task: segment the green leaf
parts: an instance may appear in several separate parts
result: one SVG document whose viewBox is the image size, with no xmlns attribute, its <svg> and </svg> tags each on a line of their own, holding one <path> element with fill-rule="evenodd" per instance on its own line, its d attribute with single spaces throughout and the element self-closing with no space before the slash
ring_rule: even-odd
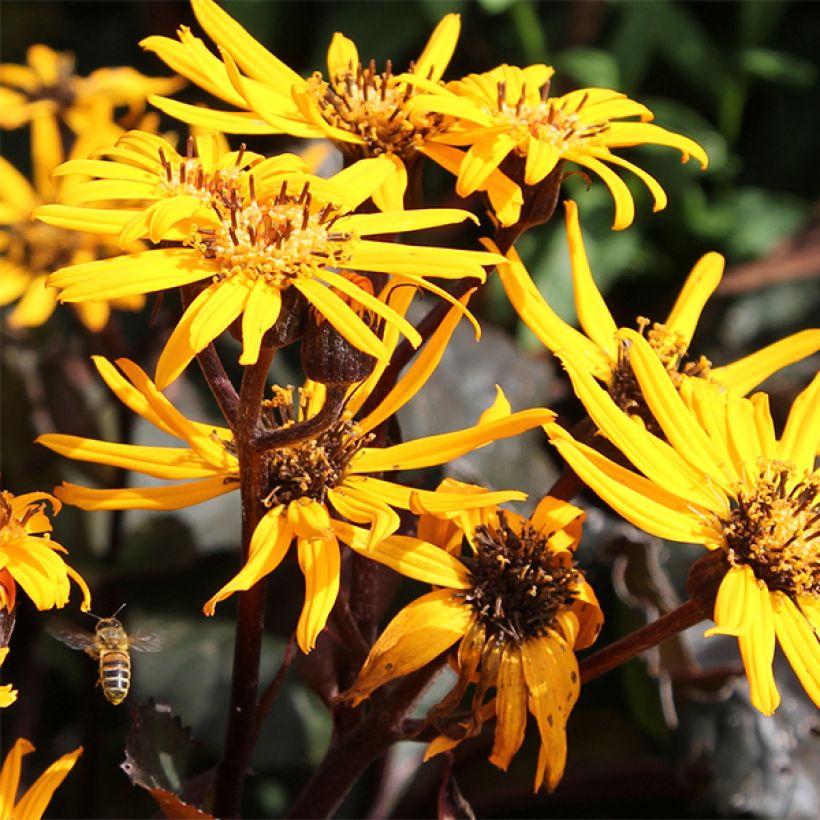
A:
<svg viewBox="0 0 820 820">
<path fill-rule="evenodd" d="M 563 51 L 556 59 L 556 68 L 560 74 L 569 74 L 576 80 L 579 86 L 590 86 L 620 89 L 622 84 L 620 68 L 615 58 L 609 53 L 600 49 L 581 47 L 575 47 Z"/>
<path fill-rule="evenodd" d="M 501 13 L 509 8 L 519 0 L 478 0 L 479 5 L 486 11 L 493 14 Z"/>
<path fill-rule="evenodd" d="M 764 48 L 751 48 L 743 51 L 740 56 L 740 63 L 744 70 L 753 76 L 795 88 L 804 88 L 812 86 L 817 78 L 817 69 L 809 62 L 801 58 Z"/>
</svg>

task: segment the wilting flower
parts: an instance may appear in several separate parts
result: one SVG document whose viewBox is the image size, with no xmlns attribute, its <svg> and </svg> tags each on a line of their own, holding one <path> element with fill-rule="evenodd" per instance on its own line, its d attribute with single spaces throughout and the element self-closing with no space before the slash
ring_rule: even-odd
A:
<svg viewBox="0 0 820 820">
<path fill-rule="evenodd" d="M 66 124 L 75 134 L 84 134 L 104 120 L 113 121 L 116 109 L 127 105 L 132 123 L 144 112 L 146 95 L 172 93 L 181 87 L 179 78 L 154 78 L 144 76 L 131 67 L 99 68 L 86 77 L 79 77 L 74 72 L 74 59 L 71 54 L 56 52 L 47 46 L 38 43 L 27 50 L 27 65 L 0 64 L 0 128 L 13 129 L 31 122 L 36 140 L 38 130 L 58 131 L 60 124 Z"/>
<path fill-rule="evenodd" d="M 457 175 L 456 192 L 463 197 L 488 185 L 491 174 L 500 168 L 518 184 L 537 186 L 563 161 L 570 161 L 600 176 L 611 192 L 615 203 L 614 229 L 628 228 L 634 217 L 634 202 L 627 186 L 609 165 L 632 171 L 650 190 L 656 211 L 666 207 L 666 194 L 658 182 L 644 170 L 614 153 L 610 149 L 646 144 L 663 145 L 679 149 L 685 162 L 693 155 L 705 169 L 708 162 L 705 152 L 695 141 L 649 122 L 654 114 L 645 106 L 616 91 L 602 88 L 583 88 L 558 97 L 549 97 L 552 68 L 541 63 L 522 68 L 504 64 L 484 74 L 473 74 L 444 86 L 413 80 L 413 84 L 427 92 L 413 97 L 409 105 L 459 119 L 459 124 L 432 138 L 423 152 Z M 516 213 L 496 214 L 505 226 L 518 221 Z M 465 153 L 452 146 L 469 146 Z M 641 121 L 618 121 L 637 116 Z M 487 190 L 493 200 L 492 186 Z"/>
<path fill-rule="evenodd" d="M 370 379 L 349 391 L 342 416 L 323 433 L 290 446 L 272 446 L 266 453 L 267 489 L 260 501 L 268 510 L 254 530 L 246 566 L 208 601 L 204 610 L 211 615 L 217 603 L 239 590 L 248 589 L 280 564 L 294 539 L 306 581 L 306 600 L 297 631 L 298 644 L 306 651 L 313 647 L 336 599 L 339 585 L 340 559 L 339 539 L 348 544 L 346 520 L 367 525 L 364 551 L 379 561 L 379 544 L 398 529 L 399 518 L 394 508 L 409 509 L 412 489 L 370 474 L 438 465 L 498 439 L 510 437 L 554 418 L 550 410 L 536 409 L 512 413 L 503 395 L 470 428 L 382 448 L 371 446 L 374 429 L 408 401 L 430 376 L 461 314 L 454 308 L 392 391 L 367 416 L 356 418 L 385 366 L 377 364 Z M 117 444 L 55 434 L 40 436 L 39 443 L 75 459 L 114 465 L 178 483 L 154 487 L 131 487 L 120 489 L 90 489 L 67 483 L 54 490 L 65 502 L 87 509 L 176 509 L 216 497 L 239 487 L 239 464 L 233 436 L 228 429 L 188 420 L 165 398 L 138 367 L 125 359 L 117 362 L 124 376 L 107 360 L 96 357 L 95 364 L 109 387 L 130 409 L 185 444 L 185 448 Z M 325 386 L 308 380 L 301 389 L 275 387 L 273 397 L 263 403 L 263 423 L 268 431 L 283 430 L 316 416 L 327 399 Z M 455 493 L 437 498 L 448 509 L 470 509 L 477 499 Z M 523 493 L 510 491 L 487 495 L 480 503 L 494 503 L 523 497 Z M 409 300 L 406 288 L 394 290 L 395 300 L 404 300 L 402 315 Z M 399 334 L 388 326 L 384 334 L 391 350 Z"/>
<path fill-rule="evenodd" d="M 56 200 L 77 182 L 77 176 L 54 178 L 49 176 L 64 159 L 60 137 L 56 144 L 33 141 L 32 152 L 34 187 L 8 162 L 0 156 L 0 307 L 20 299 L 6 319 L 11 327 L 34 327 L 43 324 L 53 313 L 57 303 L 57 290 L 46 285 L 46 278 L 63 265 L 80 263 L 121 254 L 120 248 L 111 238 L 93 233 L 72 231 L 34 221 L 32 215 L 34 209 Z M 109 301 L 90 301 L 77 306 L 77 312 L 82 322 L 92 331 L 100 331 L 108 321 L 111 306 L 128 310 L 139 310 L 145 301 L 142 295 L 134 295 Z M 103 120 L 99 127 L 77 138 L 72 152 L 74 156 L 81 156 L 100 146 L 100 140 L 115 138 L 119 130 L 111 121 Z"/>
<path fill-rule="evenodd" d="M 820 473 L 813 467 L 820 438 L 820 374 L 795 400 L 780 439 L 776 438 L 766 394 L 758 393 L 747 399 L 702 379 L 685 379 L 677 391 L 648 342 L 635 331 L 621 330 L 618 336 L 626 345 L 641 391 L 665 438 L 656 437 L 618 407 L 573 355 L 564 359 L 578 395 L 601 432 L 623 453 L 636 470 L 619 466 L 554 424 L 547 426 L 553 443 L 582 481 L 629 521 L 651 534 L 674 541 L 698 543 L 722 556 L 724 573 L 714 605 L 715 626 L 706 633 L 737 636 L 754 706 L 769 716 L 781 701 L 773 678 L 772 664 L 776 639 L 809 696 L 820 707 L 820 516 Z"/>
<path fill-rule="evenodd" d="M 182 247 L 167 247 L 129 255 L 110 263 L 104 260 L 64 268 L 51 276 L 48 283 L 61 289 L 60 300 L 71 302 L 136 295 L 199 282 L 207 283 L 187 308 L 157 364 L 157 383 L 163 388 L 179 375 L 193 357 L 241 316 L 243 348 L 240 364 L 256 363 L 262 338 L 279 317 L 286 290 L 293 288 L 354 346 L 379 359 L 386 358 L 386 347 L 347 302 L 351 301 L 397 327 L 416 345 L 421 339 L 413 327 L 387 304 L 339 273 L 340 269 L 389 274 L 393 283 L 422 287 L 454 302 L 448 293 L 427 280 L 427 276 L 443 278 L 486 277 L 482 267 L 502 259 L 493 253 L 369 240 L 369 236 L 417 230 L 459 222 L 473 215 L 459 209 L 422 209 L 389 213 L 353 213 L 390 172 L 390 163 L 380 159 L 361 160 L 326 180 L 305 173 L 297 157 L 288 155 L 258 162 L 254 155 L 246 169 L 241 151 L 227 159 L 218 158 L 211 149 L 207 158 L 180 157 L 156 137 L 130 133 L 124 145 L 108 151 L 115 161 L 67 166 L 70 173 L 82 170 L 104 176 L 72 191 L 71 200 L 103 198 L 144 201 L 141 215 L 128 206 L 116 211 L 67 205 L 38 210 L 37 216 L 52 225 L 89 230 L 129 231 L 128 237 L 146 234 L 154 241 L 185 236 Z"/>
<path fill-rule="evenodd" d="M 15 702 L 18 694 L 11 684 L 7 684 L 5 685 L 0 685 L 0 708 L 4 708 Z M 2 647 L 0 650 L 0 667 L 1 669 L 5 658 L 9 651 L 8 647 Z"/>
<path fill-rule="evenodd" d="M 83 593 L 82 610 L 90 609 L 90 592 L 83 578 L 63 560 L 59 553 L 66 553 L 65 548 L 51 539 L 51 523 L 44 509 L 48 503 L 57 514 L 62 506 L 57 499 L 47 493 L 35 492 L 15 496 L 6 491 L 0 491 L 0 608 L 12 611 L 16 601 L 16 584 L 20 585 L 39 610 L 63 607 L 69 600 L 70 588 L 69 579 L 73 579 Z"/>
<path fill-rule="evenodd" d="M 172 69 L 242 112 L 213 110 L 156 97 L 150 101 L 165 112 L 184 121 L 229 133 L 285 133 L 300 137 L 327 137 L 351 160 L 385 155 L 392 162 L 393 170 L 373 196 L 382 210 L 400 210 L 407 185 L 407 170 L 418 157 L 417 148 L 448 126 L 452 119 L 408 104 L 414 93 L 414 86 L 395 76 L 389 59 L 380 73 L 372 60 L 363 66 L 356 45 L 341 33 L 335 33 L 327 54 L 328 79 L 317 72 L 305 80 L 270 53 L 212 0 L 192 0 L 193 11 L 202 27 L 219 48 L 223 63 L 185 25 L 179 28 L 179 42 L 159 35 L 142 40 L 141 46 L 157 54 Z M 410 68 L 408 74 L 437 84 L 450 61 L 460 29 L 459 15 L 448 13 L 436 27 L 420 57 Z"/>
<path fill-rule="evenodd" d="M 545 782 L 551 792 L 562 778 L 566 760 L 566 724 L 581 689 L 575 650 L 589 646 L 597 637 L 603 618 L 595 594 L 573 562 L 573 554 L 581 535 L 584 512 L 568 503 L 546 496 L 529 519 L 485 504 L 468 510 L 422 516 L 418 536 L 443 546 L 438 561 L 429 560 L 430 576 L 413 575 L 438 587 L 405 607 L 389 624 L 374 645 L 354 685 L 344 696 L 358 703 L 383 684 L 417 670 L 458 643 L 451 662 L 459 678 L 451 692 L 428 714 L 428 720 L 443 733 L 428 746 L 426 758 L 452 748 L 465 738 L 477 735 L 486 721 L 496 717 L 495 739 L 490 761 L 505 770 L 523 742 L 528 711 L 534 715 L 542 741 L 535 778 L 535 791 Z M 475 685 L 467 720 L 456 724 L 446 719 L 459 706 L 471 685 Z M 458 491 L 478 499 L 487 494 L 480 488 L 447 480 L 440 488 L 447 493 Z M 417 498 L 414 505 L 419 510 L 430 510 L 425 498 Z M 492 687 L 496 696 L 487 699 Z"/>
<path fill-rule="evenodd" d="M 16 799 L 20 781 L 22 757 L 34 751 L 34 747 L 27 739 L 19 738 L 6 756 L 0 774 L 0 818 L 11 820 L 40 820 L 44 813 L 54 793 L 76 762 L 83 750 L 82 747 L 62 756 L 47 768 L 34 782 L 20 799 Z"/>
<path fill-rule="evenodd" d="M 585 251 L 575 202 L 565 201 L 566 227 L 577 315 L 583 332 L 577 330 L 558 316 L 541 295 L 514 249 L 507 253 L 508 263 L 497 268 L 506 293 L 524 323 L 547 348 L 560 357 L 571 353 L 576 365 L 604 383 L 615 402 L 627 412 L 640 414 L 651 427 L 651 417 L 646 413 L 644 400 L 618 337 L 618 328 L 594 282 Z M 713 252 L 706 254 L 695 264 L 665 322 L 653 322 L 638 317 L 637 324 L 666 370 L 672 384 L 678 387 L 685 376 L 696 376 L 746 394 L 780 368 L 813 354 L 820 349 L 820 329 L 811 329 L 791 335 L 727 365 L 714 367 L 706 357 L 690 358 L 689 347 L 705 303 L 720 283 L 724 268 L 724 257 Z M 486 242 L 486 246 L 495 250 L 493 243 Z"/>
</svg>

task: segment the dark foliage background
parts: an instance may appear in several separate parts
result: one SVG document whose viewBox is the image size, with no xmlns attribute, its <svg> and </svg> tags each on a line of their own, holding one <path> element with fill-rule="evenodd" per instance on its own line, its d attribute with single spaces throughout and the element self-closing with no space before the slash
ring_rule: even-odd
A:
<svg viewBox="0 0 820 820">
<path fill-rule="evenodd" d="M 726 254 L 729 274 L 704 315 L 694 346 L 720 364 L 815 322 L 820 312 L 820 227 L 817 150 L 820 19 L 815 4 L 796 2 L 539 2 L 414 0 L 410 2 L 227 2 L 222 5 L 278 56 L 303 74 L 322 68 L 332 33 L 340 29 L 357 43 L 362 57 L 404 65 L 417 54 L 438 19 L 447 11 L 461 11 L 464 30 L 447 79 L 507 63 L 554 63 L 559 91 L 592 84 L 617 88 L 651 106 L 658 123 L 700 140 L 712 159 L 707 173 L 678 163 L 672 150 L 634 149 L 628 154 L 659 178 L 670 195 L 667 211 L 652 215 L 646 192 L 635 187 L 637 219 L 627 232 L 611 232 L 612 204 L 604 185 L 571 178 L 566 190 L 579 201 L 592 268 L 619 324 L 633 324 L 636 314 L 663 320 L 692 264 L 708 249 Z M 638 660 L 588 687 L 571 721 L 568 773 L 554 796 L 532 795 L 533 738 L 505 778 L 486 762 L 491 734 L 460 748 L 454 769 L 462 791 L 479 816 L 817 816 L 818 716 L 785 666 L 777 673 L 787 696 L 774 719 L 762 719 L 748 706 L 734 642 L 704 641 L 701 626 L 663 647 L 649 665 Z M 136 658 L 133 703 L 152 697 L 168 705 L 195 737 L 189 774 L 207 771 L 222 744 L 229 680 L 233 602 L 225 602 L 211 621 L 201 615 L 201 604 L 236 570 L 236 498 L 177 514 L 82 515 L 66 508 L 56 521 L 55 535 L 95 589 L 95 611 L 104 616 L 127 600 L 126 623 L 163 629 L 166 649 L 157 656 Z M 94 665 L 44 635 L 45 617 L 23 600 L 4 676 L 21 690 L 20 702 L 0 716 L 3 754 L 21 734 L 39 747 L 25 765 L 36 771 L 81 742 L 86 752 L 52 803 L 51 816 L 140 817 L 155 814 L 156 805 L 119 770 L 131 717 L 128 705 L 113 710 L 93 687 Z M 88 353 L 114 351 L 112 339 L 90 339 L 64 309 L 46 326 L 29 333 L 3 334 L 2 486 L 16 493 L 48 488 L 65 478 L 119 487 L 124 477 L 69 464 L 29 444 L 36 433 L 54 430 L 109 435 L 118 428 L 144 444 L 148 432 L 119 414 L 87 370 Z M 436 378 L 402 420 L 407 432 L 435 432 L 471 423 L 483 405 L 464 381 L 476 378 L 480 393 L 499 381 L 520 403 L 548 402 L 570 417 L 578 412 L 552 362 L 517 322 L 499 287 L 487 287 L 479 307 L 489 340 L 481 349 L 459 336 Z M 3 0 L 2 62 L 24 62 L 26 46 L 38 41 L 75 54 L 80 75 L 99 67 L 129 64 L 148 74 L 164 74 L 164 65 L 136 45 L 148 34 L 174 35 L 178 24 L 197 26 L 186 2 L 22 2 Z M 590 498 L 590 521 L 580 555 L 607 610 L 604 641 L 610 641 L 671 605 L 698 550 L 637 539 Z M 321 755 L 330 730 L 327 715 L 310 688 L 316 665 L 298 664 L 262 733 L 246 800 L 248 816 L 280 814 Z M 443 761 L 417 768 L 421 746 L 406 743 L 370 771 L 342 809 L 343 816 L 434 815 Z M 541 289 L 563 316 L 574 315 L 561 220 L 526 235 L 519 247 Z M 554 470 L 537 438 L 504 455 L 460 464 L 461 475 L 500 486 L 516 482 L 543 493 Z M 301 575 L 287 564 L 271 577 L 264 680 L 276 670 L 302 601 Z M 123 316 L 120 345 L 148 368 L 178 308 L 169 297 L 153 329 L 144 314 Z M 766 384 L 779 418 L 818 365 L 816 360 L 789 368 Z M 195 372 L 173 394 L 188 413 L 204 419 L 214 413 Z M 28 132 L 3 133 L 3 155 L 23 169 L 28 165 Z M 452 201 L 450 179 L 429 168 L 429 189 Z M 252 147 L 270 151 L 293 145 L 285 138 L 252 140 Z M 180 742 L 176 727 L 159 720 L 156 737 Z M 275 375 L 284 383 L 299 378 L 285 359 Z M 164 773 L 169 783 L 189 776 L 172 766 Z M 197 89 L 188 88 L 184 98 L 207 101 Z M 235 347 L 226 344 L 226 358 L 235 363 Z"/>
</svg>

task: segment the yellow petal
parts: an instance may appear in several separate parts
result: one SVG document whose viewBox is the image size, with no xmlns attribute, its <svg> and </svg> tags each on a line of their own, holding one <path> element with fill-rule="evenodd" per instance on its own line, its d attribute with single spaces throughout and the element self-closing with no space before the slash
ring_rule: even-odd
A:
<svg viewBox="0 0 820 820">
<path fill-rule="evenodd" d="M 52 171 L 64 160 L 62 142 L 59 127 L 55 117 L 49 112 L 32 118 L 31 123 L 31 137 L 33 165 L 33 173 L 36 190 L 43 199 L 52 200 L 56 199 L 56 187 L 50 176 Z"/>
<path fill-rule="evenodd" d="M 820 349 L 820 329 L 810 329 L 790 335 L 728 365 L 711 369 L 711 377 L 723 385 L 733 388 L 745 395 L 779 369 L 812 355 Z"/>
<path fill-rule="evenodd" d="M 313 499 L 303 497 L 289 503 L 287 513 L 288 519 L 298 537 L 310 540 L 319 539 L 325 537 L 333 537 L 330 520 L 329 513 L 325 505 Z"/>
<path fill-rule="evenodd" d="M 238 480 L 223 476 L 216 476 L 211 478 L 193 482 L 168 486 L 104 490 L 92 489 L 66 482 L 54 489 L 55 495 L 68 504 L 87 510 L 143 509 L 156 510 L 170 510 L 191 506 L 235 490 L 239 487 Z"/>
<path fill-rule="evenodd" d="M 9 325 L 14 328 L 31 327 L 37 327 L 45 323 L 55 310 L 57 303 L 57 291 L 45 285 L 47 278 L 44 274 L 32 279 L 27 290 L 7 319 Z"/>
<path fill-rule="evenodd" d="M 507 438 L 551 421 L 556 414 L 546 409 L 532 409 L 514 413 L 506 418 L 453 432 L 427 437 L 386 448 L 363 448 L 351 466 L 351 472 L 379 472 L 403 469 L 415 469 L 444 463 L 496 440 Z"/>
<path fill-rule="evenodd" d="M 359 491 L 353 486 L 341 487 L 328 490 L 328 499 L 340 515 L 355 523 L 363 523 L 369 525 L 370 536 L 368 546 L 368 551 L 389 535 L 397 531 L 401 523 L 398 514 L 374 494 Z"/>
<path fill-rule="evenodd" d="M 582 166 L 587 168 L 600 176 L 611 192 L 615 206 L 615 215 L 612 227 L 615 230 L 622 230 L 630 226 L 634 219 L 634 202 L 628 186 L 606 165 L 580 149 L 578 150 L 566 150 L 565 159 L 573 161 Z"/>
<path fill-rule="evenodd" d="M 609 311 L 592 275 L 585 249 L 578 216 L 578 208 L 574 201 L 568 200 L 564 202 L 565 208 L 565 224 L 572 272 L 576 311 L 581 325 L 588 337 L 595 342 L 613 364 L 618 359 L 617 326 Z"/>
<path fill-rule="evenodd" d="M 465 197 L 472 193 L 485 183 L 490 174 L 496 170 L 505 157 L 518 145 L 518 137 L 506 130 L 500 133 L 491 133 L 473 143 L 462 161 L 456 186 L 456 191 L 459 196 Z"/>
<path fill-rule="evenodd" d="M 535 185 L 543 181 L 548 174 L 552 172 L 561 158 L 561 153 L 555 145 L 550 142 L 533 137 L 527 141 L 527 147 L 524 178 L 525 185 Z"/>
<path fill-rule="evenodd" d="M 17 804 L 13 813 L 13 817 L 26 818 L 40 818 L 44 813 L 54 793 L 63 781 L 84 749 L 80 746 L 74 751 L 62 756 L 47 768 L 30 787 Z"/>
<path fill-rule="evenodd" d="M 213 615 L 216 604 L 227 598 L 236 591 L 247 590 L 277 567 L 285 557 L 293 536 L 293 531 L 284 512 L 284 507 L 280 505 L 268 511 L 259 521 L 253 533 L 249 547 L 248 559 L 238 574 L 226 584 L 202 607 L 205 615 Z"/>
<path fill-rule="evenodd" d="M 665 323 L 669 330 L 682 336 L 688 346 L 691 341 L 704 306 L 722 279 L 725 263 L 724 257 L 718 253 L 710 252 L 701 257 L 691 271 Z"/>
<path fill-rule="evenodd" d="M 682 153 L 682 162 L 688 162 L 690 155 L 700 162 L 702 169 L 706 169 L 708 165 L 708 158 L 704 150 L 692 140 L 653 124 L 647 123 L 619 122 L 610 122 L 604 138 L 605 144 L 610 147 L 630 146 L 644 144 L 650 144 L 663 145 L 676 148 Z"/>
<path fill-rule="evenodd" d="M 328 77 L 333 81 L 348 74 L 354 76 L 360 61 L 357 49 L 353 41 L 336 31 L 333 36 L 327 54 Z"/>
<path fill-rule="evenodd" d="M 265 333 L 278 319 L 281 309 L 281 292 L 277 287 L 268 284 L 263 277 L 259 277 L 254 284 L 247 299 L 242 318 L 242 332 L 243 352 L 239 359 L 239 365 L 251 365 L 257 363 L 262 338 Z"/>
<path fill-rule="evenodd" d="M 797 397 L 792 404 L 778 447 L 780 459 L 793 461 L 801 469 L 809 471 L 813 469 L 820 439 L 820 373 L 818 373 L 811 382 Z"/>
<path fill-rule="evenodd" d="M 468 211 L 454 208 L 432 208 L 383 213 L 355 214 L 339 219 L 336 224 L 339 230 L 349 227 L 358 235 L 363 236 L 419 230 L 462 222 L 469 219 L 478 224 L 476 217 Z"/>
<path fill-rule="evenodd" d="M 232 134 L 252 135 L 278 133 L 278 129 L 270 124 L 254 113 L 223 111 L 184 103 L 175 100 L 154 95 L 150 95 L 148 101 L 154 106 L 171 117 L 196 126 Z"/>
<path fill-rule="evenodd" d="M 0 774 L 0 808 L 3 818 L 11 818 L 16 799 L 20 778 L 22 757 L 34 751 L 34 747 L 27 739 L 19 738 L 5 757 Z"/>
<path fill-rule="evenodd" d="M 2 187 L 2 199 L 15 207 L 19 216 L 26 216 L 38 203 L 38 196 L 26 178 L 10 163 L 4 158 L 0 156 L 0 183 Z"/>
<path fill-rule="evenodd" d="M 755 628 L 759 619 L 762 603 L 762 597 L 768 595 L 768 591 L 756 578 L 751 567 L 747 565 L 731 567 L 721 581 L 715 603 L 714 619 L 715 627 L 709 629 L 704 633 L 707 637 L 717 634 L 737 636 L 744 634 Z"/>
<path fill-rule="evenodd" d="M 483 267 L 503 262 L 504 258 L 492 253 L 445 248 L 419 246 L 361 240 L 353 249 L 349 265 L 356 270 L 445 278 L 462 278 L 468 276 L 474 276 L 483 282 L 487 277 Z"/>
<path fill-rule="evenodd" d="M 70 230 L 86 231 L 103 235 L 119 235 L 125 226 L 133 219 L 136 212 L 122 209 L 72 207 L 56 204 L 48 204 L 37 207 L 31 216 L 47 224 Z"/>
<path fill-rule="evenodd" d="M 820 708 L 820 643 L 809 622 L 785 593 L 778 591 L 772 594 L 774 625 L 777 638 L 792 668 L 809 696 L 817 707 Z"/>
<path fill-rule="evenodd" d="M 465 635 L 474 619 L 471 609 L 453 596 L 451 590 L 441 589 L 427 594 L 415 600 L 399 612 L 381 634 L 372 648 L 355 683 L 347 694 L 356 703 L 369 696 L 371 692 L 389 681 L 417 670 L 451 647 L 454 643 Z"/>
<path fill-rule="evenodd" d="M 422 53 L 415 64 L 414 73 L 433 82 L 438 82 L 446 69 L 452 57 L 460 31 L 460 15 L 451 13 L 444 16 L 431 35 Z"/>
<path fill-rule="evenodd" d="M 771 715 L 780 703 L 780 696 L 776 687 L 772 667 L 775 648 L 775 629 L 772 604 L 768 593 L 760 597 L 760 612 L 758 621 L 754 629 L 737 637 L 746 674 L 748 678 L 752 705 L 765 715 Z"/>
<path fill-rule="evenodd" d="M 497 682 L 496 713 L 497 721 L 492 752 L 489 761 L 506 772 L 511 760 L 522 744 L 524 739 L 527 715 L 527 698 L 520 649 L 515 644 L 509 643 L 504 646 Z"/>
<path fill-rule="evenodd" d="M 305 601 L 296 630 L 297 643 L 306 654 L 314 648 L 319 634 L 324 628 L 337 598 L 340 580 L 340 553 L 335 536 L 316 539 L 298 539 L 298 556 L 299 564 L 305 578 Z"/>
</svg>

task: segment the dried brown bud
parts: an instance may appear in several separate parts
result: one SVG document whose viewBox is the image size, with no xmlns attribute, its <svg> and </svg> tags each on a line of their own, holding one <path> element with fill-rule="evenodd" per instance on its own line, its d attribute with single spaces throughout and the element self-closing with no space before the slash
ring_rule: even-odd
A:
<svg viewBox="0 0 820 820">
<path fill-rule="evenodd" d="M 322 319 L 318 324 L 312 320 L 308 322 L 301 346 L 301 359 L 303 368 L 307 377 L 317 382 L 329 385 L 337 385 L 350 384 L 364 380 L 373 370 L 376 359 L 351 345 L 328 321 Z"/>
</svg>

